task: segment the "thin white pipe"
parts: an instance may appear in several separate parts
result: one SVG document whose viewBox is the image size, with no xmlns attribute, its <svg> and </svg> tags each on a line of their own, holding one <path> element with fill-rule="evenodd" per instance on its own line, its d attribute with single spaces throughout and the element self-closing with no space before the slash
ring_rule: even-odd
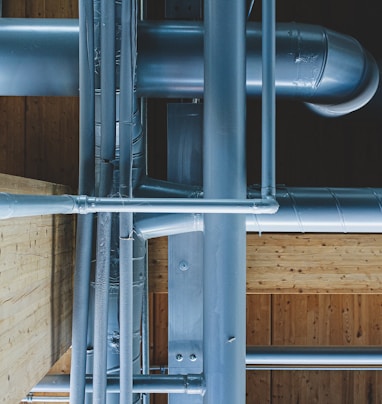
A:
<svg viewBox="0 0 382 404">
<path fill-rule="evenodd" d="M 0 193 L 0 219 L 5 219 L 15 217 L 31 216 L 51 214 L 85 214 L 101 212 L 122 212 L 126 213 L 139 212 L 148 213 L 152 212 L 161 213 L 217 213 L 240 214 L 272 214 L 276 212 L 278 208 L 278 204 L 274 201 L 263 200 L 259 199 L 194 199 L 172 198 L 112 198 L 64 195 L 59 196 L 27 195 Z"/>
</svg>

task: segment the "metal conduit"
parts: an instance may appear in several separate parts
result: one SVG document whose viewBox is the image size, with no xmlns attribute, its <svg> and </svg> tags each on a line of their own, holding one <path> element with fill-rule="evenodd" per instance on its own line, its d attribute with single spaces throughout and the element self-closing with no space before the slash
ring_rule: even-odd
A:
<svg viewBox="0 0 382 404">
<path fill-rule="evenodd" d="M 372 99 L 378 87 L 379 69 L 374 59 L 354 38 L 317 26 L 293 23 L 278 23 L 276 27 L 276 59 L 275 82 L 277 96 L 294 98 L 306 102 L 315 112 L 328 116 L 338 116 L 359 109 Z M 13 19 L 1 18 L 0 23 L 0 95 L 78 95 L 78 21 L 58 19 Z M 203 43 L 204 29 L 202 24 L 194 22 L 144 22 L 138 25 L 139 44 L 137 82 L 137 97 L 150 97 L 199 98 L 203 96 L 204 77 L 203 60 Z M 247 23 L 247 95 L 253 97 L 261 95 L 262 88 L 261 69 L 261 24 Z"/>
<path fill-rule="evenodd" d="M 204 380 L 202 375 L 134 375 L 132 389 L 134 393 L 164 393 L 189 394 L 196 394 L 203 395 L 205 391 Z M 58 392 L 65 393 L 69 392 L 70 375 L 49 375 L 44 377 L 42 381 L 31 390 L 31 394 L 44 392 L 49 393 Z M 113 394 L 120 393 L 121 386 L 119 378 L 115 377 L 108 377 L 107 384 L 107 394 Z M 92 378 L 86 377 L 86 392 L 93 392 Z"/>
<path fill-rule="evenodd" d="M 119 212 L 123 213 L 144 212 L 172 213 L 176 212 L 181 213 L 225 213 L 231 214 L 260 213 L 274 214 L 278 208 L 278 203 L 272 200 L 250 199 L 192 199 L 170 198 L 116 198 L 94 197 L 67 195 L 53 196 L 0 193 L 0 219 L 5 219 L 15 217 L 31 216 L 53 214 L 72 214 L 76 213 L 83 214 L 106 212 Z"/>
<path fill-rule="evenodd" d="M 79 0 L 79 24 L 81 32 L 79 36 L 79 47 L 76 52 L 79 63 L 79 77 L 80 113 L 79 168 L 79 192 L 94 195 L 95 183 L 94 168 L 95 164 L 94 159 L 94 124 L 95 120 L 94 103 L 94 49 L 93 4 L 91 0 Z M 70 392 L 72 399 L 72 404 L 83 404 L 85 400 L 85 382 L 87 343 L 89 302 L 90 277 L 92 253 L 93 214 L 79 219 L 77 224 L 76 257 L 74 279 L 73 306 L 72 333 L 72 353 L 71 368 L 72 382 L 70 386 Z M 64 44 L 56 42 L 55 46 L 57 51 L 62 53 L 69 48 L 72 53 L 75 48 L 65 42 L 69 39 L 65 37 Z M 65 79 L 66 73 L 58 66 L 55 74 L 62 78 L 64 87 L 70 87 L 70 83 Z M 27 75 L 23 77 L 33 82 L 33 77 Z M 58 63 L 63 62 L 64 67 L 68 61 L 62 61 L 59 55 Z M 70 36 L 73 40 L 74 30 L 70 29 Z M 51 69 L 56 67 L 48 63 L 44 63 Z M 27 30 L 24 37 L 29 35 L 31 31 Z M 47 84 L 55 86 L 57 81 Z M 61 36 L 60 34 L 56 36 L 57 41 Z M 40 33 L 42 41 L 44 35 Z M 62 49 L 57 45 L 63 45 Z M 26 47 L 24 49 L 34 49 Z M 31 63 L 27 63 L 29 68 Z"/>
</svg>

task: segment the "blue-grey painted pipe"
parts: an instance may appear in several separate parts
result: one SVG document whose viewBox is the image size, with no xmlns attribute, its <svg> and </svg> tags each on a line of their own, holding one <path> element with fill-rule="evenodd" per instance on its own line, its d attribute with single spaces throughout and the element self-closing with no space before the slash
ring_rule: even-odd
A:
<svg viewBox="0 0 382 404">
<path fill-rule="evenodd" d="M 372 346 L 353 347 L 335 346 L 326 347 L 322 346 L 261 346 L 251 346 L 247 347 L 246 364 L 256 366 L 270 366 L 274 365 L 283 366 L 306 366 L 310 367 L 315 366 L 359 367 L 363 366 L 382 366 L 382 347 Z"/>
<path fill-rule="evenodd" d="M 133 10 L 135 1 L 129 0 L 121 0 L 121 32 L 120 73 L 120 99 L 119 110 L 120 122 L 119 129 L 120 151 L 120 176 L 119 193 L 123 196 L 132 196 L 132 153 L 134 102 L 135 95 L 134 90 L 134 78 L 136 43 L 134 42 L 135 36 L 132 31 L 135 14 Z M 120 314 L 119 318 L 120 328 L 120 403 L 132 404 L 133 382 L 133 218 L 132 213 L 121 213 L 119 217 L 120 223 L 120 255 L 119 259 L 120 277 L 120 301 L 119 308 Z"/>
<path fill-rule="evenodd" d="M 80 134 L 79 145 L 79 192 L 94 195 L 95 185 L 95 165 L 94 150 L 95 146 L 94 77 L 94 41 L 93 18 L 93 2 L 89 0 L 79 0 L 79 25 L 81 33 L 77 39 L 78 49 L 76 53 L 79 62 L 75 67 L 79 69 L 80 117 L 79 130 Z M 85 400 L 85 382 L 88 324 L 90 277 L 92 253 L 93 214 L 79 219 L 77 226 L 76 259 L 74 281 L 72 333 L 72 353 L 71 368 L 72 382 L 70 386 L 71 404 L 83 404 Z M 55 76 L 59 78 L 58 82 L 68 89 L 71 85 L 70 80 L 74 74 L 73 70 L 61 69 L 61 64 L 68 69 L 73 68 L 73 64 L 61 59 L 67 50 L 73 58 L 74 49 L 73 42 L 75 31 L 72 23 L 69 29 L 60 27 L 55 33 L 54 38 L 58 41 L 53 41 L 54 55 L 58 57 L 58 64 Z M 42 42 L 48 41 L 52 49 L 52 37 L 42 30 L 37 30 Z M 50 62 L 55 59 L 50 52 L 47 60 L 43 58 L 43 64 L 49 69 L 55 68 L 55 64 Z M 32 73 L 41 68 L 41 61 L 37 63 L 29 63 Z M 32 50 L 40 45 L 33 41 L 24 47 L 34 54 Z M 33 74 L 26 76 L 28 81 L 33 82 Z M 24 37 L 30 36 L 30 28 L 24 32 Z M 55 81 L 44 84 L 55 88 Z M 61 28 L 65 31 L 69 36 L 62 35 Z M 44 69 L 38 75 L 44 75 Z M 15 37 L 16 42 L 22 38 Z M 52 78 L 52 74 L 45 74 Z M 56 53 L 61 53 L 60 57 Z"/>
<path fill-rule="evenodd" d="M 74 278 L 72 333 L 72 351 L 71 370 L 72 382 L 70 386 L 70 392 L 71 398 L 73 404 L 81 404 L 85 402 L 85 384 L 86 364 L 87 342 L 87 333 L 89 302 L 90 274 L 91 269 L 92 249 L 93 215 L 88 215 L 78 218 L 77 227 L 76 254 L 76 258 Z"/>
<path fill-rule="evenodd" d="M 329 116 L 341 115 L 359 109 L 372 99 L 378 87 L 379 75 L 378 67 L 372 56 L 353 38 L 318 26 L 293 23 L 279 23 L 276 27 L 276 94 L 280 97 L 288 97 L 307 102 L 315 112 Z M 44 19 L 2 19 L 0 21 L 0 95 L 78 95 L 78 20 Z M 194 22 L 145 22 L 140 23 L 138 28 L 139 44 L 137 79 L 137 96 L 142 97 L 160 97 L 193 98 L 203 96 L 204 75 L 203 70 L 203 40 L 204 30 L 202 24 Z M 248 23 L 247 32 L 247 95 L 258 98 L 261 94 L 261 24 Z"/>
<path fill-rule="evenodd" d="M 203 172 L 204 198 L 230 198 L 239 199 L 246 196 L 245 147 L 245 125 L 246 105 L 245 82 L 245 50 L 246 0 L 205 0 L 204 7 L 205 33 L 204 38 L 204 79 Z M 245 313 L 246 267 L 245 217 L 238 215 L 213 214 L 205 216 L 204 220 L 203 329 L 203 362 L 206 390 L 204 400 L 206 404 L 228 404 L 245 402 L 245 363 L 246 321 Z"/>
<path fill-rule="evenodd" d="M 112 213 L 102 213 L 97 215 L 97 241 L 96 264 L 95 289 L 94 329 L 94 357 L 93 380 L 94 387 L 93 396 L 93 404 L 104 404 L 106 400 L 107 370 L 107 347 L 108 325 L 108 310 L 109 292 L 110 260 L 111 234 L 111 227 Z"/>
<path fill-rule="evenodd" d="M 133 393 L 140 393 L 146 392 L 151 393 L 167 393 L 190 394 L 196 394 L 203 395 L 205 390 L 203 375 L 134 375 L 133 384 Z M 69 383 L 70 375 L 48 375 L 30 391 L 31 393 L 52 392 L 60 392 L 65 393 L 69 391 Z M 116 377 L 108 377 L 107 390 L 108 394 L 115 394 L 120 392 L 120 379 Z M 86 378 L 86 391 L 90 393 L 93 389 L 91 378 Z"/>
<path fill-rule="evenodd" d="M 274 198 L 276 191 L 276 102 L 275 79 L 276 53 L 276 30 L 275 21 L 276 7 L 275 0 L 264 0 L 262 3 L 262 94 L 262 156 L 261 162 L 262 166 L 261 171 L 262 198 Z"/>
<path fill-rule="evenodd" d="M 54 214 L 84 214 L 104 212 L 118 212 L 122 213 L 145 212 L 172 213 L 176 212 L 181 213 L 226 213 L 230 214 L 261 213 L 274 214 L 278 208 L 278 204 L 272 200 L 250 199 L 191 199 L 169 198 L 118 198 L 94 197 L 67 195 L 52 196 L 36 195 L 9 194 L 0 192 L 0 220 L 15 217 L 19 217 Z M 130 238 L 130 232 L 128 235 L 123 237 Z M 124 233 L 128 232 L 125 228 Z"/>
</svg>

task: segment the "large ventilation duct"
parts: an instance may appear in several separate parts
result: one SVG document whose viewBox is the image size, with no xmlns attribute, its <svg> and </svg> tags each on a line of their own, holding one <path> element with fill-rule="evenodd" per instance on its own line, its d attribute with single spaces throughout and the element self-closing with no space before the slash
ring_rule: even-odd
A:
<svg viewBox="0 0 382 404">
<path fill-rule="evenodd" d="M 276 198 L 279 204 L 279 209 L 275 215 L 247 215 L 246 224 L 247 232 L 268 232 L 309 233 L 382 233 L 382 189 L 375 188 L 278 188 Z M 139 214 L 136 218 L 136 230 L 146 239 L 195 231 L 203 231 L 203 215 L 195 214 L 143 215 Z M 261 190 L 249 189 L 249 195 L 256 198 Z"/>
<path fill-rule="evenodd" d="M 361 108 L 372 99 L 378 87 L 379 77 L 378 66 L 370 54 L 354 38 L 317 26 L 293 23 L 277 24 L 276 41 L 277 52 L 276 61 L 276 92 L 278 96 L 292 98 L 306 102 L 311 109 L 326 116 L 339 116 Z M 78 95 L 78 21 L 59 19 L 0 19 L 0 95 Z M 203 97 L 204 75 L 203 62 L 203 25 L 199 23 L 166 23 L 142 22 L 139 26 L 137 85 L 138 97 L 194 98 Z M 249 23 L 247 30 L 247 96 L 256 97 L 261 96 L 261 24 Z"/>
</svg>

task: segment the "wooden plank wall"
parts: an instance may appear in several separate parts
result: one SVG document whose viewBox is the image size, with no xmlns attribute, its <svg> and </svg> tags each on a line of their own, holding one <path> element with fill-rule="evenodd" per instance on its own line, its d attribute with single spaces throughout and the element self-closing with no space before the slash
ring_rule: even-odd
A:
<svg viewBox="0 0 382 404">
<path fill-rule="evenodd" d="M 13 403 L 24 396 L 46 373 L 54 363 L 71 345 L 72 291 L 72 275 L 73 271 L 75 222 L 72 216 L 39 216 L 4 220 L 0 224 L 0 375 L 0 403 Z M 0 174 L 0 191 L 15 193 L 61 194 L 68 192 L 70 188 L 49 183 Z"/>
</svg>

